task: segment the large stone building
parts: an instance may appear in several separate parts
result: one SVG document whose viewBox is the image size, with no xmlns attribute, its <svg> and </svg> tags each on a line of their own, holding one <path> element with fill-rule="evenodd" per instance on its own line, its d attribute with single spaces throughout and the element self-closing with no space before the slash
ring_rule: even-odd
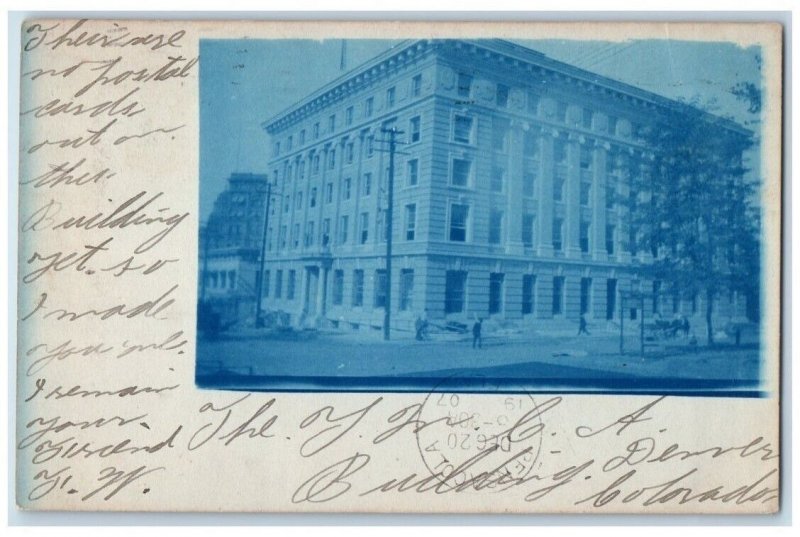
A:
<svg viewBox="0 0 800 537">
<path fill-rule="evenodd" d="M 328 319 L 337 324 L 380 326 L 386 302 L 385 235 L 389 165 L 387 129 L 401 130 L 395 165 L 392 296 L 393 325 L 403 328 L 424 312 L 431 319 L 469 320 L 476 316 L 552 326 L 575 322 L 583 313 L 594 323 L 619 318 L 621 296 L 634 288 L 648 295 L 644 315 L 700 314 L 702 297 L 666 296 L 659 281 L 640 281 L 636 268 L 652 261 L 651 251 L 631 251 L 629 237 L 635 233 L 619 200 L 629 197 L 629 170 L 647 166 L 648 151 L 638 134 L 660 107 L 675 105 L 671 100 L 554 60 L 532 50 L 502 40 L 422 40 L 402 43 L 323 87 L 263 124 L 272 141 L 267 177 L 273 195 L 268 221 L 264 281 L 264 308 L 289 311 L 299 319 Z M 715 305 L 717 315 L 728 318 L 744 315 L 744 300 L 733 295 Z M 746 132 L 733 123 L 721 123 L 721 128 L 739 136 Z M 625 311 L 626 319 L 642 316 L 635 304 Z"/>
</svg>

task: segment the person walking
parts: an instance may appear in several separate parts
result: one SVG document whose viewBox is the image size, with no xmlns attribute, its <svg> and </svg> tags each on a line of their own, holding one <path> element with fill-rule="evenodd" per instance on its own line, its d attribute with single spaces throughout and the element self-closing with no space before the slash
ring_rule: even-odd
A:
<svg viewBox="0 0 800 537">
<path fill-rule="evenodd" d="M 590 334 L 587 329 L 587 323 L 585 318 L 585 314 L 581 314 L 579 321 L 579 329 L 577 335 L 579 336 L 582 334 L 590 335 Z"/>
<path fill-rule="evenodd" d="M 473 349 L 478 348 L 482 348 L 482 337 L 481 333 L 482 329 L 482 318 L 477 318 L 472 328 L 473 337 L 472 346 Z"/>
</svg>

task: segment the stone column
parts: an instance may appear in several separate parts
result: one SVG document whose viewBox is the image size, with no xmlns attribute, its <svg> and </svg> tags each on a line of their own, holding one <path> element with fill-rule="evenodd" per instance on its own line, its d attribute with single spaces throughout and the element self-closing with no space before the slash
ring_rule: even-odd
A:
<svg viewBox="0 0 800 537">
<path fill-rule="evenodd" d="M 523 148 L 523 139 L 524 133 L 530 126 L 526 123 L 515 120 L 510 123 L 509 138 L 509 146 L 506 170 L 507 174 L 505 189 L 506 201 L 506 223 L 505 238 L 506 254 L 521 255 L 525 252 L 521 234 L 522 229 L 523 197 L 523 179 L 524 171 Z"/>
<path fill-rule="evenodd" d="M 582 136 L 571 134 L 567 146 L 567 168 L 565 208 L 565 256 L 571 258 L 580 258 L 582 254 L 580 248 L 580 147 L 584 140 Z"/>
<path fill-rule="evenodd" d="M 605 246 L 606 218 L 606 187 L 607 183 L 606 170 L 607 151 L 611 148 L 608 143 L 597 143 L 594 148 L 593 155 L 593 163 L 594 171 L 593 176 L 592 209 L 592 252 L 594 260 L 605 261 L 608 257 L 607 251 Z"/>
<path fill-rule="evenodd" d="M 554 204 L 553 197 L 554 163 L 553 164 L 554 141 L 558 136 L 558 131 L 544 131 L 541 142 L 541 150 L 538 179 L 538 198 L 536 248 L 538 256 L 549 258 L 553 257 L 552 235 L 553 213 Z"/>
</svg>

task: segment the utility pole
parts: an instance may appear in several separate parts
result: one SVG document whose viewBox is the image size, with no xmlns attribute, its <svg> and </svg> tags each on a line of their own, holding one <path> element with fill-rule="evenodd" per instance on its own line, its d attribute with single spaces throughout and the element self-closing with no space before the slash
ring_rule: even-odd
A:
<svg viewBox="0 0 800 537">
<path fill-rule="evenodd" d="M 255 323 L 257 328 L 262 328 L 264 324 L 261 311 L 262 307 L 263 284 L 267 237 L 271 195 L 271 184 L 268 179 L 267 186 L 264 219 L 260 256 L 259 271 L 256 278 L 257 286 L 256 309 L 256 318 Z"/>
<path fill-rule="evenodd" d="M 393 225 L 394 161 L 397 141 L 396 140 L 396 135 L 401 132 L 395 126 L 388 129 L 382 129 L 382 132 L 389 134 L 389 164 L 387 205 L 386 222 L 386 291 L 385 310 L 383 330 L 384 340 L 390 340 L 391 304 L 392 276 L 392 247 Z"/>
</svg>

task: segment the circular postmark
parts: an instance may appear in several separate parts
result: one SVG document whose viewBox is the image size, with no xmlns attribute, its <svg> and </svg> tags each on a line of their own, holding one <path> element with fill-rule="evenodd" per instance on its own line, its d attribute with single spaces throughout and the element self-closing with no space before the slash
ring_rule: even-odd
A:
<svg viewBox="0 0 800 537">
<path fill-rule="evenodd" d="M 543 419 L 547 411 L 560 403 L 561 397 L 546 396 L 535 399 L 522 385 L 511 385 L 477 377 L 449 377 L 441 381 L 425 398 L 420 409 L 420 424 L 415 431 L 417 448 L 426 468 L 443 489 L 459 491 L 500 491 L 523 482 L 534 469 L 541 466 L 539 459 L 545 435 L 545 423 Z"/>
</svg>

